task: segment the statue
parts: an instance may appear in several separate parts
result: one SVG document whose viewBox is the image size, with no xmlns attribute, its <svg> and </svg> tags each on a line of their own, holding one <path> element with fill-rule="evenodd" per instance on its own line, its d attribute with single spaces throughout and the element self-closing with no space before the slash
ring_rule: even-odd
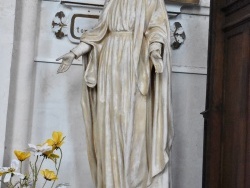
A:
<svg viewBox="0 0 250 188">
<path fill-rule="evenodd" d="M 73 60 L 87 54 L 89 59 L 87 65 L 83 65 L 84 69 L 82 104 L 83 113 L 86 130 L 89 163 L 94 183 L 97 188 L 171 188 L 170 167 L 169 157 L 173 136 L 173 123 L 171 101 L 170 35 L 168 19 L 164 0 L 106 0 L 105 6 L 98 23 L 94 29 L 83 34 L 79 45 L 68 53 L 57 59 L 63 61 L 57 72 L 62 73 L 68 70 Z"/>
</svg>

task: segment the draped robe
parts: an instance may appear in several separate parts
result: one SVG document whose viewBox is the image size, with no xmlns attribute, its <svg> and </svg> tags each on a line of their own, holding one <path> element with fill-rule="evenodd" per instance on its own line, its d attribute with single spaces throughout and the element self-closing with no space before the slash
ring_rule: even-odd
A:
<svg viewBox="0 0 250 188">
<path fill-rule="evenodd" d="M 88 155 L 92 177 L 97 188 L 143 188 L 147 187 L 156 188 L 167 188 L 171 187 L 170 169 L 170 163 L 169 159 L 173 136 L 173 123 L 171 101 L 171 81 L 170 42 L 169 25 L 164 0 L 107 0 L 97 26 L 92 30 L 87 32 L 81 37 L 81 41 L 91 45 L 92 49 L 88 56 L 88 63 L 83 66 L 84 75 L 83 84 L 82 106 L 86 132 Z M 150 52 L 157 50 L 161 53 L 164 66 L 163 73 L 156 74 L 150 58 Z M 82 55 L 77 48 L 72 51 L 78 56 Z"/>
</svg>

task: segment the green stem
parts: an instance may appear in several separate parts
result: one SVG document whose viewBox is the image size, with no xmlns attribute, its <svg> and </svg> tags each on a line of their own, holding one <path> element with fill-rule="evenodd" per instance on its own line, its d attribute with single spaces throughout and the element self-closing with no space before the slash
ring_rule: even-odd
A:
<svg viewBox="0 0 250 188">
<path fill-rule="evenodd" d="M 34 169 L 30 161 L 29 164 L 32 171 L 32 175 L 33 181 L 34 183 Z"/>
<path fill-rule="evenodd" d="M 10 179 L 10 187 L 13 188 L 14 187 L 12 183 L 12 176 Z"/>
<path fill-rule="evenodd" d="M 44 183 L 42 188 L 44 188 L 47 182 L 47 180 L 45 180 L 45 183 Z"/>
<path fill-rule="evenodd" d="M 37 169 L 38 155 L 35 162 L 35 167 L 34 165 L 35 168 L 34 173 L 35 177 L 33 179 L 33 188 L 36 188 L 37 179 L 38 173 L 37 174 Z"/>
<path fill-rule="evenodd" d="M 14 188 L 20 183 L 21 188 L 22 187 L 21 182 L 22 181 L 18 182 L 13 186 Z"/>
<path fill-rule="evenodd" d="M 56 168 L 57 172 L 56 171 L 56 175 L 57 177 L 60 169 L 60 168 L 63 156 L 63 154 L 61 149 L 59 146 L 59 150 L 61 155 L 59 163 L 58 168 Z M 54 180 L 52 185 L 51 188 L 53 188 L 54 185 L 56 180 Z"/>
<path fill-rule="evenodd" d="M 45 157 L 43 157 L 42 161 L 39 167 L 38 172 L 39 173 L 41 169 L 43 163 L 45 159 Z"/>
<path fill-rule="evenodd" d="M 24 161 L 21 161 L 20 168 L 20 172 L 22 175 L 22 162 Z M 20 182 L 20 188 L 24 187 L 22 185 L 22 181 L 21 178 L 19 184 Z M 15 187 L 15 186 L 14 185 L 14 187 Z"/>
<path fill-rule="evenodd" d="M 20 172 L 22 175 L 22 162 L 21 160 L 20 168 Z"/>
</svg>

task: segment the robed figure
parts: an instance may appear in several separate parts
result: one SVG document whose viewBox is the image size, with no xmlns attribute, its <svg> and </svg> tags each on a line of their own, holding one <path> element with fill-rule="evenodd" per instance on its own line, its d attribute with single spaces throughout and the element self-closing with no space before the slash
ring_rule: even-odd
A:
<svg viewBox="0 0 250 188">
<path fill-rule="evenodd" d="M 96 27 L 82 35 L 80 44 L 70 52 L 61 57 L 63 61 L 58 70 L 59 73 L 64 72 L 69 68 L 74 58 L 84 55 L 88 55 L 88 63 L 83 65 L 84 69 L 82 104 L 88 150 L 88 156 L 92 177 L 97 188 L 171 188 L 170 167 L 170 152 L 173 136 L 173 124 L 171 102 L 171 74 L 170 51 L 170 39 L 169 24 L 164 0 L 107 0 Z"/>
</svg>

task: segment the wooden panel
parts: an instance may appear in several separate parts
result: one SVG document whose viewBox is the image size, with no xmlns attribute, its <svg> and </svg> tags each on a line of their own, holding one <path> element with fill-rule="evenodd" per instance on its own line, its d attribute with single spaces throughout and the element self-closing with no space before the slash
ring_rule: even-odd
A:
<svg viewBox="0 0 250 188">
<path fill-rule="evenodd" d="M 203 177 L 203 188 L 250 188 L 250 100 L 250 0 L 223 0 L 221 1 L 211 0 L 211 18 L 210 29 L 208 71 L 207 98 L 207 103 L 206 108 L 207 114 L 205 134 L 204 172 Z"/>
<path fill-rule="evenodd" d="M 246 143 L 246 161 L 245 165 L 246 171 L 245 178 L 246 176 L 245 183 L 245 187 L 250 187 L 250 149 L 250 41 L 250 23 L 248 23 L 248 31 L 246 31 L 244 37 L 244 41 L 249 41 L 248 42 L 248 43 L 246 42 L 244 48 L 245 53 L 244 60 L 248 65 L 247 68 L 248 72 L 248 76 L 247 81 L 248 79 L 248 84 L 246 88 L 247 94 L 247 99 L 246 103 L 247 107 L 246 122 L 247 120 L 246 135 L 247 138 Z"/>
<path fill-rule="evenodd" d="M 245 52 L 244 49 L 244 33 L 240 32 L 228 37 L 226 44 L 226 51 L 225 55 L 226 57 L 225 65 L 224 86 L 224 94 L 223 121 L 222 156 L 222 175 L 222 182 L 223 188 L 235 187 L 239 188 L 244 187 L 245 159 L 246 155 L 245 151 L 246 143 L 246 133 L 247 123 L 246 119 L 247 109 L 247 98 L 248 78 L 247 80 L 248 72 L 248 63 L 244 61 Z"/>
</svg>

